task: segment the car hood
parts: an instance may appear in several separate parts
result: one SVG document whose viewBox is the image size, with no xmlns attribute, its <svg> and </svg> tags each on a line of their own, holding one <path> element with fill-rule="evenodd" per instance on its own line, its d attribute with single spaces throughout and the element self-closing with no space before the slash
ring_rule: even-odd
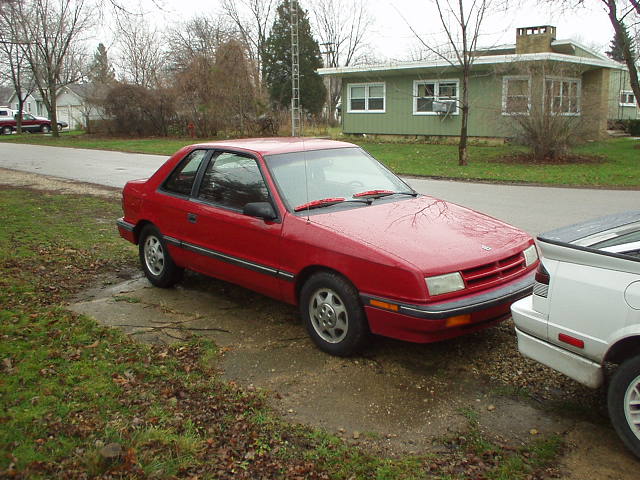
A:
<svg viewBox="0 0 640 480">
<path fill-rule="evenodd" d="M 437 274 L 470 268 L 499 260 L 523 250 L 533 241 L 528 234 L 499 220 L 464 207 L 429 196 L 420 196 L 412 199 L 393 201 L 379 201 L 367 206 L 346 209 L 342 206 L 331 212 L 314 214 L 308 219 L 314 223 L 330 229 L 344 236 L 367 244 L 372 248 L 385 252 L 412 264 L 426 274 Z"/>
</svg>

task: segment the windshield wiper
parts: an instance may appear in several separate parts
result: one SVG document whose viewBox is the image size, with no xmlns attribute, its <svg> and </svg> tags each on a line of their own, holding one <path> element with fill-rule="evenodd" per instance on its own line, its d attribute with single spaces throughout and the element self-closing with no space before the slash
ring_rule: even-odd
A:
<svg viewBox="0 0 640 480">
<path fill-rule="evenodd" d="M 419 193 L 412 191 L 404 192 L 397 192 L 389 190 L 378 189 L 376 190 L 372 190 L 360 192 L 353 195 L 353 198 L 363 198 L 376 199 L 392 195 L 408 195 L 416 197 Z"/>
<path fill-rule="evenodd" d="M 338 203 L 351 202 L 371 204 L 372 200 L 368 199 L 364 200 L 348 200 L 342 197 L 336 197 L 332 198 L 328 198 L 311 201 L 304 204 L 298 206 L 294 208 L 295 213 L 300 211 L 326 207 L 338 204 Z"/>
</svg>

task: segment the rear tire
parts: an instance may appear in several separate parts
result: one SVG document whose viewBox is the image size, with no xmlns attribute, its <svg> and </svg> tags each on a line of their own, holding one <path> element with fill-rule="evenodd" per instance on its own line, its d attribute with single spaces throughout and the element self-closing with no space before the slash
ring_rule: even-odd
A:
<svg viewBox="0 0 640 480">
<path fill-rule="evenodd" d="M 633 454 L 640 458 L 640 356 L 636 356 L 622 363 L 612 377 L 608 390 L 608 408 L 611 421 L 620 438 Z"/>
<path fill-rule="evenodd" d="M 167 288 L 172 286 L 181 280 L 183 273 L 183 269 L 175 264 L 172 259 L 167 248 L 162 235 L 156 227 L 152 225 L 146 225 L 141 231 L 138 244 L 139 246 L 139 255 L 141 266 L 148 280 L 155 286 L 163 288 Z"/>
<path fill-rule="evenodd" d="M 13 130 L 12 127 L 6 126 L 2 128 L 2 132 L 4 135 L 8 135 L 12 133 Z"/>
<path fill-rule="evenodd" d="M 332 355 L 341 356 L 350 356 L 359 351 L 363 346 L 369 335 L 369 331 L 367 319 L 359 300 L 358 292 L 350 282 L 340 275 L 328 271 L 317 273 L 311 276 L 302 287 L 299 304 L 303 321 L 311 338 L 319 349 Z"/>
</svg>

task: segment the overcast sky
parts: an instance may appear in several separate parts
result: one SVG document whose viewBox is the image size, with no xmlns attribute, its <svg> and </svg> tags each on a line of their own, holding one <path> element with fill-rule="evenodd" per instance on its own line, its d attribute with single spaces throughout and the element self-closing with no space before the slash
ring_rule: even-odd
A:
<svg viewBox="0 0 640 480">
<path fill-rule="evenodd" d="M 498 44 L 515 43 L 515 31 L 517 27 L 548 25 L 556 25 L 558 39 L 573 39 L 589 47 L 604 51 L 613 37 L 613 31 L 606 15 L 600 5 L 600 0 L 586 0 L 587 8 L 577 8 L 570 11 L 561 11 L 555 2 L 538 2 L 531 0 L 516 0 L 517 8 L 489 16 L 483 24 L 482 35 L 479 45 L 488 47 Z M 432 2 L 428 0 L 368 0 L 375 24 L 371 32 L 369 42 L 374 58 L 381 60 L 408 60 L 418 44 L 403 16 L 410 21 L 413 28 L 421 34 L 422 38 L 431 43 L 442 43 L 442 28 Z M 155 8 L 152 0 L 141 0 L 146 11 L 150 13 L 158 27 L 199 14 L 220 12 L 220 0 L 155 0 L 164 7 L 162 12 Z M 308 9 L 309 0 L 299 0 L 302 7 Z M 101 41 L 110 44 L 113 40 L 96 38 L 96 42 Z"/>
</svg>

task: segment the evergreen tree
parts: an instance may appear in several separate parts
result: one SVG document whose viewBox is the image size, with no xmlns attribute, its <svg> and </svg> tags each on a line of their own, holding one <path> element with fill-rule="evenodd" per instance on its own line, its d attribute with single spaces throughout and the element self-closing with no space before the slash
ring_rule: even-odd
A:
<svg viewBox="0 0 640 480">
<path fill-rule="evenodd" d="M 271 100 L 274 105 L 290 108 L 291 102 L 291 45 L 290 12 L 289 0 L 283 0 L 277 9 L 276 18 L 270 34 L 265 44 L 263 55 L 263 77 Z M 298 4 L 299 29 L 298 33 L 299 43 L 300 78 L 300 104 L 303 109 L 313 114 L 320 114 L 326 99 L 326 89 L 321 78 L 315 71 L 322 66 L 322 61 L 318 42 L 313 38 L 307 13 Z"/>
<path fill-rule="evenodd" d="M 106 47 L 101 42 L 98 46 L 91 64 L 88 77 L 91 82 L 96 84 L 105 85 L 112 83 L 115 79 L 115 74 L 113 69 L 111 66 L 109 61 Z"/>
<path fill-rule="evenodd" d="M 635 58 L 636 54 L 635 49 L 627 30 L 626 26 L 622 23 L 622 28 L 623 34 L 621 35 L 615 34 L 610 44 L 610 50 L 605 53 L 612 59 L 616 61 L 624 63 L 625 62 L 624 53 L 623 55 L 624 44 L 628 43 L 630 46 L 632 54 Z"/>
</svg>

